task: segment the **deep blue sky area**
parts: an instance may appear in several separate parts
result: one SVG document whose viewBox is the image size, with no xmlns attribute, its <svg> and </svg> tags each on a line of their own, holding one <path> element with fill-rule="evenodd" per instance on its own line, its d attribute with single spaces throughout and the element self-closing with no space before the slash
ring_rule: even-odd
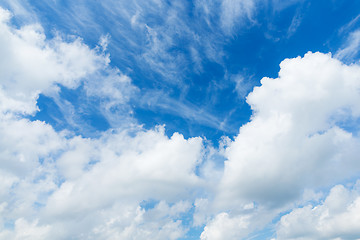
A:
<svg viewBox="0 0 360 240">
<path fill-rule="evenodd" d="M 157 36 L 157 41 L 163 42 L 159 49 L 166 57 L 150 54 L 149 58 L 155 62 L 149 63 L 144 56 L 152 47 L 147 33 L 144 29 L 134 27 L 121 15 L 116 15 L 96 1 L 86 1 L 86 11 L 82 10 L 83 2 L 63 1 L 50 4 L 45 1 L 30 1 L 32 9 L 40 19 L 46 33 L 50 38 L 59 33 L 64 36 L 75 35 L 81 37 L 85 43 L 93 47 L 97 45 L 101 36 L 109 35 L 109 43 L 107 51 L 110 55 L 112 65 L 130 77 L 134 85 L 150 96 L 155 93 L 159 94 L 155 103 L 148 104 L 151 99 L 139 101 L 138 97 L 131 99 L 135 119 L 147 128 L 165 124 L 168 135 L 178 130 L 186 137 L 202 135 L 216 142 L 223 135 L 234 136 L 240 127 L 250 119 L 251 111 L 245 100 L 245 96 L 260 83 L 260 79 L 265 76 L 275 78 L 279 70 L 279 63 L 284 59 L 303 55 L 309 51 L 330 52 L 340 47 L 346 39 L 346 33 L 338 33 L 339 29 L 357 16 L 360 5 L 358 1 L 304 1 L 280 4 L 270 1 L 257 3 L 257 7 L 250 19 L 243 19 L 233 27 L 231 33 L 223 33 L 219 25 L 219 18 L 214 12 L 210 18 L 210 25 L 206 24 L 201 13 L 197 12 L 193 1 L 186 2 L 179 8 L 175 2 L 169 1 L 164 9 L 151 9 L 147 12 L 142 9 L 141 15 L 143 23 L 154 29 L 164 29 Z M 87 129 L 92 128 L 102 130 L 112 127 L 98 112 L 98 107 L 93 109 L 75 110 L 77 124 L 84 125 L 84 129 L 76 128 L 79 134 L 88 135 Z M 40 96 L 39 103 L 40 112 L 34 118 L 54 123 L 55 117 L 59 120 L 55 126 L 59 128 L 67 127 L 61 114 L 50 98 Z M 181 22 L 168 22 L 169 16 L 173 8 L 184 14 L 181 18 Z M 80 91 L 67 91 L 62 96 L 66 99 L 79 99 Z M 188 116 L 177 110 L 178 104 L 191 108 L 196 107 Z M 205 51 L 206 43 L 214 47 L 215 55 L 210 57 Z M 196 48 L 200 64 L 193 61 L 190 48 Z M 235 89 L 237 79 L 241 77 L 243 85 L 240 95 Z M 130 15 L 136 13 L 136 5 L 130 3 L 127 9 Z M 159 102 L 166 101 L 170 98 L 174 103 L 163 107 Z M 204 121 L 201 117 L 213 116 L 215 120 Z M 186 31 L 180 30 L 184 26 L 188 27 Z M 160 64 L 164 68 L 159 71 Z"/>
</svg>

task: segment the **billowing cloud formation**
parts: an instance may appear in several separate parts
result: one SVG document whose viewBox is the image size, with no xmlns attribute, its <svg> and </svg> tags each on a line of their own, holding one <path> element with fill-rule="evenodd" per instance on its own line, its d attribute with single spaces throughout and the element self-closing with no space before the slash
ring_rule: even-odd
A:
<svg viewBox="0 0 360 240">
<path fill-rule="evenodd" d="M 2 105 L 0 116 L 0 158 L 1 180 L 0 203 L 0 239 L 65 239 L 70 237 L 89 238 L 156 239 L 176 239 L 184 235 L 187 231 L 179 217 L 191 208 L 191 203 L 187 199 L 193 199 L 194 190 L 203 184 L 201 179 L 195 175 L 195 167 L 201 163 L 202 138 L 184 139 L 182 135 L 175 133 L 170 139 L 165 135 L 163 126 L 147 132 L 136 126 L 125 130 L 110 130 L 97 139 L 91 139 L 75 136 L 69 131 L 57 132 L 48 124 L 38 121 L 30 121 L 17 114 L 33 114 L 36 110 L 36 101 L 40 93 L 59 91 L 56 86 L 75 88 L 82 82 L 88 96 L 102 97 L 106 107 L 110 108 L 127 102 L 129 92 L 134 89 L 128 78 L 108 66 L 108 56 L 98 49 L 92 50 L 78 39 L 68 42 L 58 37 L 48 41 L 39 26 L 27 26 L 17 29 L 9 25 L 10 13 L 1 9 L 2 21 L 1 25 L 2 35 L 1 73 Z M 139 205 L 146 200 L 155 201 L 155 206 L 148 211 Z"/>
<path fill-rule="evenodd" d="M 278 234 L 278 239 L 352 239 L 358 239 L 360 234 L 360 187 L 359 189 L 360 184 L 359 180 L 351 190 L 341 185 L 333 187 L 323 203 L 315 206 L 308 205 L 304 207 L 292 210 L 292 212 L 282 217 L 278 225 L 277 236 Z"/>
<path fill-rule="evenodd" d="M 220 239 L 230 232 L 236 236 L 234 232 L 245 233 L 250 230 L 240 230 L 245 227 L 252 229 L 263 225 L 277 214 L 289 208 L 291 203 L 295 200 L 300 199 L 306 188 L 317 188 L 331 185 L 352 176 L 357 176 L 360 170 L 360 165 L 358 160 L 360 145 L 359 139 L 351 133 L 353 127 L 350 123 L 358 119 L 360 112 L 360 67 L 356 65 L 346 66 L 328 54 L 314 53 L 308 53 L 304 57 L 284 60 L 280 66 L 279 77 L 275 79 L 263 78 L 261 87 L 255 87 L 252 93 L 247 97 L 247 101 L 251 106 L 254 112 L 251 121 L 242 127 L 239 134 L 226 150 L 225 154 L 228 159 L 225 163 L 224 174 L 215 199 L 214 206 L 218 209 L 226 210 L 232 212 L 230 216 L 225 213 L 216 216 L 215 220 L 208 225 L 202 235 L 204 239 Z M 224 225 L 233 226 L 232 230 L 223 231 L 220 226 Z M 222 233 L 226 234 L 216 237 L 211 236 Z M 251 221 L 246 221 L 248 215 Z"/>
<path fill-rule="evenodd" d="M 247 99 L 254 112 L 251 122 L 241 127 L 240 133 L 229 147 L 226 153 L 228 160 L 225 164 L 224 178 L 220 186 L 224 201 L 239 198 L 269 204 L 281 204 L 298 196 L 304 187 L 326 185 L 359 172 L 360 167 L 358 163 L 359 141 L 341 127 L 346 124 L 346 120 L 357 119 L 360 113 L 360 80 L 360 67 L 356 65 L 347 66 L 327 55 L 319 53 L 308 53 L 302 58 L 284 60 L 280 66 L 279 78 L 275 79 L 264 78 L 261 82 L 262 86 L 256 87 Z"/>
<path fill-rule="evenodd" d="M 23 238 L 44 239 L 64 239 L 75 236 L 82 238 L 90 237 L 132 239 L 141 239 L 153 236 L 157 239 L 177 239 L 186 233 L 180 219 L 175 220 L 192 206 L 186 199 L 193 199 L 192 192 L 202 184 L 200 179 L 194 174 L 194 168 L 199 163 L 202 144 L 201 138 L 185 140 L 180 134 L 174 134 L 172 138 L 166 137 L 162 128 L 146 132 L 136 129 L 131 133 L 123 132 L 117 133 L 109 132 L 98 140 L 76 137 L 68 139 L 65 135 L 58 134 L 49 126 L 43 123 L 12 119 L 1 121 L 1 134 L 6 141 L 1 142 L 1 163 L 2 179 L 1 196 L 2 228 L 1 239 Z M 142 209 L 139 204 L 145 200 L 162 201 L 149 211 Z M 169 207 L 165 200 L 176 204 Z M 5 227 L 14 224 L 14 230 Z"/>
<path fill-rule="evenodd" d="M 1 100 L 0 109 L 2 112 L 13 111 L 29 114 L 33 113 L 36 109 L 35 104 L 39 93 L 43 92 L 56 84 L 60 84 L 69 88 L 75 88 L 84 77 L 106 66 L 109 60 L 106 56 L 100 55 L 85 45 L 78 38 L 70 42 L 66 42 L 59 37 L 57 37 L 51 40 L 47 40 L 40 25 L 27 25 L 19 29 L 9 26 L 11 13 L 1 8 L 0 11 L 0 29 L 1 33 L 0 42 L 0 52 L 1 56 L 0 73 L 1 84 L 0 95 Z"/>
<path fill-rule="evenodd" d="M 249 233 L 249 217 L 245 215 L 246 216 L 239 216 L 232 218 L 226 213 L 219 213 L 205 228 L 201 235 L 201 240 L 210 240 L 233 239 L 240 239 L 247 236 Z"/>
</svg>

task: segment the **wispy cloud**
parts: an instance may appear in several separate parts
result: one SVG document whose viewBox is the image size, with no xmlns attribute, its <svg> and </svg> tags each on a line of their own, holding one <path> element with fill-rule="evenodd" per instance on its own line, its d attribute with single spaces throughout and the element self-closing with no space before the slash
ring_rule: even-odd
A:
<svg viewBox="0 0 360 240">
<path fill-rule="evenodd" d="M 355 30 L 357 31 L 354 31 L 349 34 L 347 39 L 345 43 L 342 47 L 342 48 L 337 51 L 335 55 L 335 57 L 344 61 L 354 61 L 358 55 L 360 50 L 360 30 Z"/>
<path fill-rule="evenodd" d="M 292 19 L 291 23 L 287 31 L 287 36 L 285 37 L 289 38 L 293 36 L 296 32 L 298 28 L 301 24 L 303 16 L 302 15 L 303 13 L 301 8 L 298 8 L 295 14 Z"/>
<path fill-rule="evenodd" d="M 256 9 L 256 0 L 224 0 L 221 4 L 221 15 L 220 17 L 222 25 L 222 28 L 226 34 L 233 34 L 239 24 L 243 24 L 248 23 L 254 21 L 253 16 Z"/>
<path fill-rule="evenodd" d="M 216 115 L 209 113 L 206 109 L 202 107 L 187 101 L 179 101 L 174 99 L 170 97 L 165 93 L 161 91 L 150 91 L 142 96 L 140 104 L 141 108 L 150 109 L 156 112 L 171 114 L 183 118 L 192 123 L 199 124 L 226 132 L 231 133 L 233 132 L 228 125 L 223 122 L 223 119 L 218 118 Z"/>
</svg>

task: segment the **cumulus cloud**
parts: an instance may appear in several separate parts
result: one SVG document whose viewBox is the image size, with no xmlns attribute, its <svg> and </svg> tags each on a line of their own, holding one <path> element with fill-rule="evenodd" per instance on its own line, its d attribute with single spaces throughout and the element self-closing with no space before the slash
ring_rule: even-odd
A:
<svg viewBox="0 0 360 240">
<path fill-rule="evenodd" d="M 0 27 L 1 34 L 0 41 L 0 64 L 0 97 L 1 101 L 0 108 L 2 112 L 16 112 L 28 114 L 32 114 L 36 109 L 36 102 L 38 94 L 52 87 L 57 83 L 69 88 L 75 88 L 84 77 L 104 67 L 109 61 L 108 57 L 98 53 L 82 43 L 80 39 L 74 39 L 73 41 L 67 42 L 59 36 L 48 41 L 41 26 L 37 24 L 27 25 L 20 28 L 13 27 L 10 23 L 11 13 L 1 8 L 0 11 L 1 18 Z"/>
<path fill-rule="evenodd" d="M 174 134 L 171 138 L 165 137 L 163 128 L 150 131 L 121 132 L 117 133 L 109 132 L 99 139 L 88 139 L 77 137 L 68 139 L 57 135 L 49 126 L 42 123 L 27 122 L 25 132 L 31 133 L 32 127 L 39 132 L 31 138 L 27 139 L 25 134 L 18 133 L 20 139 L 8 143 L 16 152 L 11 160 L 13 173 L 8 169 L 4 161 L 1 167 L 4 172 L 2 184 L 4 188 L 1 198 L 2 210 L 5 213 L 1 219 L 4 239 L 11 234 L 18 234 L 17 225 L 26 225 L 30 233 L 37 234 L 37 238 L 48 232 L 55 239 L 63 239 L 71 236 L 104 238 L 111 237 L 127 239 L 141 239 L 153 236 L 157 239 L 177 239 L 188 232 L 182 225 L 178 215 L 188 211 L 192 204 L 185 200 L 194 198 L 194 191 L 204 183 L 195 174 L 195 168 L 201 159 L 202 140 L 198 138 L 186 140 L 179 134 Z M 161 202 L 153 209 L 147 210 L 140 208 L 140 202 L 152 199 Z M 49 143 L 43 146 L 46 152 L 42 153 L 42 148 L 32 146 L 40 139 Z M 3 226 L 12 222 L 16 224 L 13 231 Z M 38 152 L 27 152 L 27 148 L 37 148 Z M 16 173 L 27 165 L 27 172 Z M 50 139 L 46 139 L 48 133 L 55 135 Z M 22 154 L 23 158 L 16 159 L 17 154 Z M 14 144 L 19 141 L 24 147 Z M 6 137 L 13 137 L 10 135 L 2 134 Z M 32 223 L 35 215 L 37 220 Z M 170 206 L 166 202 L 175 204 Z"/>
<path fill-rule="evenodd" d="M 213 208 L 232 213 L 232 216 L 222 215 L 215 218 L 214 222 L 231 221 L 233 226 L 237 226 L 237 220 L 249 214 L 253 218 L 247 228 L 252 229 L 256 226 L 264 226 L 255 215 L 264 216 L 269 214 L 269 220 L 282 211 L 290 209 L 292 202 L 301 198 L 305 188 L 316 188 L 329 186 L 359 173 L 360 167 L 358 159 L 360 146 L 359 139 L 351 133 L 351 126 L 346 126 L 346 122 L 352 119 L 358 119 L 360 112 L 359 98 L 360 80 L 360 67 L 356 65 L 348 66 L 333 58 L 330 54 L 314 53 L 308 53 L 303 57 L 284 60 L 280 65 L 279 77 L 275 79 L 263 78 L 260 87 L 255 87 L 253 91 L 248 95 L 247 100 L 253 110 L 253 115 L 251 121 L 240 128 L 240 133 L 229 145 L 226 149 L 225 154 L 226 158 L 223 177 L 218 187 L 218 191 L 213 204 Z M 220 234 L 218 227 L 220 223 L 215 224 L 210 222 L 203 234 L 211 240 L 211 234 Z M 236 231 L 238 227 L 234 227 L 232 231 Z M 254 207 L 249 209 L 250 205 Z"/>
<path fill-rule="evenodd" d="M 49 203 L 49 210 L 61 215 L 66 212 L 79 211 L 85 212 L 92 209 L 100 208 L 114 201 L 118 198 L 127 198 L 140 201 L 149 198 L 172 201 L 187 196 L 189 190 L 199 184 L 200 180 L 194 173 L 194 169 L 199 161 L 202 143 L 200 138 L 185 140 L 180 134 L 174 134 L 170 139 L 165 136 L 163 130 L 159 129 L 154 131 L 138 132 L 135 137 L 131 137 L 125 132 L 114 134 L 104 135 L 102 139 L 90 141 L 90 146 L 84 147 L 79 146 L 72 151 L 67 152 L 65 157 L 61 157 L 58 162 L 62 175 L 70 175 L 70 179 L 63 184 L 58 191 L 53 194 Z M 88 148 L 92 149 L 91 155 L 97 163 L 89 166 L 90 157 L 86 159 Z M 87 163 L 77 157 L 77 156 L 85 156 Z M 86 198 L 88 202 L 79 207 L 78 204 L 84 201 Z M 68 170 L 73 167 L 72 172 Z"/>
<path fill-rule="evenodd" d="M 233 239 L 240 239 L 247 236 L 249 233 L 248 227 L 250 222 L 248 216 L 240 216 L 232 218 L 226 213 L 220 213 L 209 223 L 207 225 L 202 233 L 200 238 L 203 240 L 210 240 Z"/>
<path fill-rule="evenodd" d="M 182 226 L 182 221 L 176 218 L 180 217 L 184 212 L 188 211 L 191 205 L 187 202 L 180 201 L 170 207 L 167 203 L 161 201 L 153 208 L 146 211 L 145 209 L 138 207 L 131 212 L 134 216 L 126 216 L 127 220 L 124 221 L 124 217 L 120 215 L 99 226 L 94 229 L 94 235 L 96 238 L 107 239 L 161 239 L 178 239 L 185 236 L 187 229 Z M 111 215 L 110 211 L 107 216 Z"/>
<path fill-rule="evenodd" d="M 295 209 L 288 214 L 282 217 L 277 227 L 277 235 L 278 239 L 358 239 L 360 235 L 360 218 L 359 214 L 360 210 L 360 182 L 359 181 L 351 188 L 347 188 L 342 185 L 338 185 L 332 188 L 329 194 L 323 202 L 316 206 L 308 205 L 304 207 Z"/>
<path fill-rule="evenodd" d="M 306 186 L 315 186 L 330 184 L 337 180 L 353 175 L 359 171 L 358 157 L 359 141 L 352 134 L 339 127 L 341 119 L 352 118 L 359 118 L 360 108 L 358 104 L 360 97 L 359 92 L 360 84 L 359 79 L 360 67 L 356 65 L 347 66 L 334 59 L 329 55 L 318 53 L 308 53 L 303 58 L 287 59 L 280 64 L 279 78 L 275 79 L 265 78 L 261 80 L 262 86 L 256 87 L 247 99 L 254 112 L 251 122 L 241 127 L 239 134 L 227 150 L 226 154 L 228 159 L 225 164 L 224 176 L 220 189 L 225 199 L 241 198 L 254 200 L 258 202 L 275 204 L 287 201 L 298 196 L 302 188 Z"/>
<path fill-rule="evenodd" d="M 56 132 L 50 125 L 40 121 L 30 121 L 17 113 L 32 114 L 37 110 L 36 102 L 40 93 L 51 94 L 55 98 L 59 96 L 59 85 L 68 88 L 77 88 L 81 82 L 88 97 L 103 98 L 104 109 L 112 112 L 129 101 L 129 92 L 134 91 L 130 79 L 115 68 L 109 68 L 109 56 L 98 49 L 91 49 L 77 38 L 67 41 L 62 38 L 47 39 L 40 25 L 29 25 L 17 28 L 10 24 L 10 12 L 1 9 L 1 70 L 1 74 L 0 151 L 1 186 L 0 195 L 0 239 L 64 239 L 75 236 L 79 238 L 166 239 L 177 239 L 185 235 L 187 231 L 179 217 L 193 206 L 186 200 L 194 198 L 195 191 L 205 183 L 195 174 L 197 166 L 202 163 L 202 138 L 185 139 L 181 134 L 175 133 L 170 138 L 165 135 L 164 127 L 160 126 L 153 130 L 145 131 L 139 126 L 134 125 L 126 130 L 118 128 L 102 133 L 99 138 L 83 138 L 68 131 Z M 141 201 L 152 200 L 159 202 L 154 208 L 146 209 L 141 207 Z M 104 38 L 100 43 L 104 51 L 106 45 Z"/>
</svg>

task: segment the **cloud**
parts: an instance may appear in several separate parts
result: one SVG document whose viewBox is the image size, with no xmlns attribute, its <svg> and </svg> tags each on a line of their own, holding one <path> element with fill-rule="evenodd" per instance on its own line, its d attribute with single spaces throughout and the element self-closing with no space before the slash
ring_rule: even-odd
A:
<svg viewBox="0 0 360 240">
<path fill-rule="evenodd" d="M 241 216 L 234 218 L 229 217 L 228 213 L 219 213 L 205 228 L 201 235 L 201 240 L 209 240 L 232 239 L 240 239 L 246 236 L 249 232 L 248 230 L 249 220 L 247 216 Z"/>
<path fill-rule="evenodd" d="M 337 185 L 331 189 L 330 193 L 323 202 L 315 206 L 310 205 L 300 208 L 294 209 L 288 214 L 282 217 L 277 227 L 277 235 L 278 239 L 357 239 L 360 235 L 360 220 L 359 216 L 360 206 L 360 200 L 359 189 L 360 183 L 359 181 L 351 188 L 347 188 L 342 185 Z"/>
<path fill-rule="evenodd" d="M 213 211 L 230 212 L 229 217 L 218 217 L 207 225 L 204 235 L 211 240 L 211 234 L 220 234 L 215 226 L 220 224 L 214 222 L 230 221 L 237 226 L 237 220 L 249 215 L 251 220 L 247 228 L 246 233 L 253 231 L 256 227 L 265 226 L 266 222 L 260 221 L 265 218 L 269 221 L 281 212 L 290 209 L 295 201 L 299 201 L 306 188 L 314 189 L 330 186 L 338 182 L 357 175 L 360 171 L 360 167 L 358 159 L 360 146 L 359 138 L 351 133 L 351 128 L 346 129 L 346 122 L 352 119 L 358 119 L 360 115 L 359 95 L 360 83 L 360 68 L 357 64 L 348 66 L 333 58 L 330 54 L 314 53 L 308 53 L 303 57 L 284 60 L 280 65 L 279 77 L 275 79 L 265 78 L 261 80 L 261 86 L 257 87 L 248 95 L 247 100 L 253 110 L 253 114 L 250 122 L 241 127 L 238 135 L 235 140 L 229 143 L 225 151 L 226 158 L 223 176 L 212 204 Z M 247 206 L 254 206 L 250 210 Z"/>
<path fill-rule="evenodd" d="M 0 232 L 0 239 L 37 239 L 41 240 L 43 239 L 47 239 L 51 236 L 50 232 L 51 228 L 48 226 L 37 226 L 38 222 L 36 221 L 30 222 L 22 218 L 19 218 L 14 224 L 14 232 L 10 231 L 6 231 Z"/>
<path fill-rule="evenodd" d="M 36 110 L 36 101 L 39 94 L 54 87 L 57 83 L 69 88 L 76 88 L 84 77 L 102 68 L 108 64 L 109 58 L 90 49 L 77 38 L 69 42 L 67 42 L 58 36 L 48 41 L 41 26 L 37 24 L 30 25 L 26 25 L 20 28 L 16 28 L 10 25 L 9 21 L 11 16 L 10 12 L 1 8 L 0 13 L 1 18 L 0 27 L 1 34 L 0 41 L 1 46 L 0 49 L 1 56 L 0 61 L 0 97 L 1 101 L 0 108 L 1 112 L 16 112 L 28 114 L 33 114 Z"/>
<path fill-rule="evenodd" d="M 1 8 L 0 13 L 1 17 L 0 28 L 2 32 L 0 39 L 1 44 L 0 71 L 1 80 L 0 85 L 0 111 L 4 113 L 33 115 L 38 111 L 37 100 L 40 94 L 51 97 L 63 115 L 65 123 L 85 135 L 94 129 L 83 122 L 80 114 L 90 110 L 85 107 L 92 106 L 92 110 L 104 117 L 111 127 L 124 126 L 136 122 L 132 118 L 132 110 L 128 103 L 131 97 L 137 94 L 137 90 L 129 77 L 123 74 L 116 68 L 110 66 L 110 56 L 105 52 L 108 42 L 108 36 L 101 36 L 99 45 L 92 49 L 82 42 L 80 38 L 72 36 L 61 36 L 58 32 L 54 38 L 47 38 L 42 27 L 36 23 L 19 27 L 11 26 L 11 13 Z M 76 107 L 62 95 L 61 88 L 77 90 L 77 96 L 82 102 Z M 93 104 L 94 99 L 102 99 L 98 105 Z"/>
<path fill-rule="evenodd" d="M 95 228 L 94 231 L 94 235 L 96 238 L 107 239 L 111 238 L 116 239 L 178 239 L 185 236 L 187 229 L 183 228 L 181 220 L 172 220 L 180 215 L 189 210 L 190 205 L 185 202 L 178 202 L 172 206 L 170 206 L 163 201 L 158 203 L 155 207 L 147 211 L 142 208 L 138 207 L 136 209 L 132 214 L 136 215 L 132 219 L 128 218 L 128 225 L 124 227 L 125 222 L 122 216 L 118 216 L 106 223 Z"/>
<path fill-rule="evenodd" d="M 139 102 L 140 107 L 147 109 L 153 110 L 155 112 L 161 112 L 170 113 L 176 116 L 178 116 L 191 122 L 197 123 L 206 126 L 221 130 L 225 132 L 231 132 L 230 128 L 224 124 L 222 122 L 218 117 L 210 113 L 206 108 L 202 108 L 197 105 L 185 100 L 181 102 L 173 99 L 167 94 L 161 91 L 149 91 L 143 95 Z"/>
<path fill-rule="evenodd" d="M 106 237 L 119 237 L 125 239 L 141 239 L 152 236 L 158 239 L 176 239 L 184 235 L 187 231 L 182 224 L 179 214 L 185 214 L 192 205 L 187 201 L 195 197 L 195 193 L 204 183 L 195 173 L 195 168 L 201 161 L 202 140 L 198 137 L 186 140 L 177 132 L 171 138 L 165 137 L 163 127 L 151 131 L 135 130 L 131 132 L 109 132 L 99 139 L 88 139 L 76 137 L 57 136 L 50 126 L 42 123 L 25 122 L 25 127 L 18 135 L 19 139 L 13 139 L 12 134 L 3 133 L 11 147 L 0 151 L 7 160 L 12 160 L 10 168 L 6 166 L 6 162 L 2 160 L 3 182 L 4 189 L 1 199 L 4 214 L 0 221 L 4 224 L 13 222 L 16 226 L 12 231 L 2 225 L 4 240 L 9 233 L 17 235 L 17 223 L 26 223 L 30 232 L 44 234 L 45 229 L 54 239 L 63 239 L 71 236 Z M 153 209 L 144 210 L 139 206 L 142 201 L 152 199 L 161 202 Z M 26 138 L 26 133 L 37 140 L 41 139 L 49 144 L 43 146 L 46 151 L 42 153 L 41 149 L 30 144 L 41 145 L 31 138 Z M 32 136 L 31 129 L 37 127 L 36 135 Z M 49 133 L 53 135 L 50 139 L 46 138 Z M 36 149 L 39 153 L 27 149 Z M 13 142 L 20 142 L 20 146 Z"/>
<path fill-rule="evenodd" d="M 308 53 L 303 58 L 287 59 L 280 64 L 279 78 L 275 79 L 265 78 L 261 80 L 262 86 L 254 88 L 253 92 L 248 95 L 247 100 L 254 112 L 251 122 L 240 128 L 240 133 L 229 147 L 226 154 L 228 159 L 225 164 L 224 177 L 220 189 L 230 195 L 226 195 L 225 199 L 243 198 L 265 203 L 279 203 L 296 197 L 304 186 L 317 186 L 335 181 L 355 174 L 360 170 L 357 161 L 359 142 L 352 134 L 340 128 L 339 122 L 341 118 L 358 118 L 360 113 L 359 98 L 359 77 L 360 69 L 358 65 L 347 66 L 325 54 L 317 53 Z"/>
<path fill-rule="evenodd" d="M 180 133 L 174 133 L 172 137 L 166 136 L 164 128 L 160 126 L 152 130 L 145 130 L 130 121 L 125 128 L 113 128 L 103 133 L 97 138 L 88 138 L 77 136 L 68 130 L 57 132 L 50 125 L 40 121 L 30 121 L 20 114 L 33 114 L 37 109 L 37 99 L 40 93 L 46 94 L 61 102 L 60 87 L 75 89 L 81 85 L 79 92 L 89 98 L 101 98 L 105 113 L 117 114 L 131 110 L 127 103 L 132 92 L 136 90 L 129 77 L 121 73 L 118 69 L 109 67 L 109 56 L 98 48 L 91 49 L 78 38 L 67 40 L 58 36 L 53 39 L 47 39 L 40 25 L 26 25 L 18 29 L 10 24 L 10 12 L 1 9 L 0 38 L 1 44 L 1 90 L 2 106 L 0 114 L 0 169 L 1 174 L 0 207 L 0 239 L 62 239 L 71 237 L 139 239 L 149 238 L 162 239 L 177 239 L 185 235 L 188 230 L 183 224 L 181 218 L 192 206 L 188 199 L 193 199 L 197 190 L 206 183 L 196 174 L 196 167 L 202 163 L 203 141 L 200 137 L 185 139 Z M 147 209 L 141 207 L 141 203 L 148 200 L 159 202 L 153 208 Z M 106 39 L 102 39 L 100 44 L 103 51 L 106 45 Z"/>
<path fill-rule="evenodd" d="M 70 211 L 75 207 L 79 210 L 76 204 L 89 197 L 88 204 L 83 205 L 85 210 L 103 206 L 106 202 L 113 201 L 119 197 L 142 200 L 150 198 L 170 201 L 187 195 L 187 191 L 201 183 L 199 178 L 194 174 L 194 170 L 200 159 L 202 143 L 200 137 L 186 140 L 179 134 L 174 134 L 170 139 L 164 136 L 164 130 L 160 128 L 156 130 L 144 132 L 134 132 L 135 137 L 130 137 L 125 131 L 117 134 L 105 134 L 101 139 L 91 141 L 87 148 L 79 147 L 70 152 L 66 156 L 59 159 L 58 163 L 62 168 L 61 175 L 69 174 L 68 169 L 78 167 L 77 174 L 71 176 L 72 181 L 67 181 L 57 192 L 53 194 L 50 209 L 54 210 L 59 213 Z M 85 156 L 89 154 L 96 160 L 96 164 L 84 168 L 83 162 L 76 156 Z M 81 161 L 79 165 L 72 162 Z M 87 164 L 92 160 L 88 157 Z M 87 154 L 89 148 L 93 150 Z M 99 196 L 94 198 L 90 196 Z"/>
<path fill-rule="evenodd" d="M 351 32 L 348 37 L 346 42 L 342 47 L 342 48 L 337 51 L 335 55 L 335 57 L 344 61 L 348 61 L 352 62 L 358 55 L 360 47 L 360 30 L 356 30 L 352 32 Z"/>
<path fill-rule="evenodd" d="M 245 98 L 251 89 L 252 88 L 250 83 L 252 76 L 248 76 L 241 74 L 237 74 L 230 76 L 231 82 L 232 80 L 235 84 L 235 90 L 239 98 L 244 99 L 246 99 Z"/>
<path fill-rule="evenodd" d="M 302 17 L 301 12 L 302 11 L 298 10 L 302 8 L 298 8 L 298 9 L 293 17 L 290 25 L 287 31 L 287 35 L 286 36 L 287 38 L 291 38 L 294 35 L 301 24 L 303 16 Z"/>
<path fill-rule="evenodd" d="M 253 14 L 256 9 L 256 1 L 252 0 L 223 0 L 221 3 L 221 19 L 222 27 L 225 33 L 228 34 L 233 34 L 234 32 L 235 27 L 239 25 L 243 22 L 248 20 L 255 21 L 251 18 L 253 18 Z"/>
</svg>

